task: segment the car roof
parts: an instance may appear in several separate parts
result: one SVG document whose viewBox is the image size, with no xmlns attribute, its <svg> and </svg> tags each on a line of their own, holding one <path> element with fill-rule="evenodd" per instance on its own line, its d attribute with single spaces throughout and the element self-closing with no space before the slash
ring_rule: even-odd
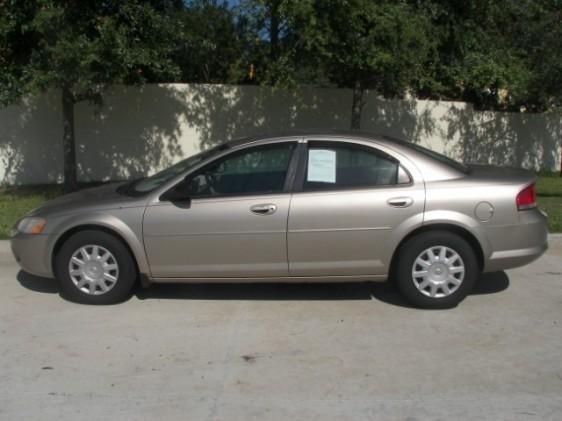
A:
<svg viewBox="0 0 562 421">
<path fill-rule="evenodd" d="M 235 146 L 273 139 L 291 138 L 298 137 L 320 137 L 324 136 L 335 137 L 359 138 L 372 141 L 381 140 L 404 142 L 387 136 L 355 130 L 339 130 L 335 129 L 331 130 L 314 130 L 294 130 L 268 133 L 258 134 L 250 136 L 233 139 L 227 142 L 230 146 Z"/>
</svg>

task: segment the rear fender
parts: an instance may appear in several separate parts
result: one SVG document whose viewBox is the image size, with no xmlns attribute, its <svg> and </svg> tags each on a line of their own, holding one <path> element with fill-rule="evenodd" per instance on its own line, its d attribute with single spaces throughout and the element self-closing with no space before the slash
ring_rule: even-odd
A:
<svg viewBox="0 0 562 421">
<path fill-rule="evenodd" d="M 426 226 L 441 224 L 452 225 L 462 228 L 469 232 L 476 238 L 482 250 L 485 261 L 488 259 L 492 252 L 492 247 L 479 221 L 463 213 L 453 211 L 439 210 L 425 212 L 423 225 Z"/>
</svg>

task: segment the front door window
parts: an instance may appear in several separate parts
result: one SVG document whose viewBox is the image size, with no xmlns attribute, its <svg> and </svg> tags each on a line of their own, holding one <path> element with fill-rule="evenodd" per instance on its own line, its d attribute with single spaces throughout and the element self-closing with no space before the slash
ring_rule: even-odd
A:
<svg viewBox="0 0 562 421">
<path fill-rule="evenodd" d="M 218 160 L 208 165 L 187 178 L 181 183 L 176 187 L 183 191 L 187 197 L 196 198 L 279 193 L 284 191 L 286 175 L 294 146 L 293 142 L 276 144 L 255 147 L 236 152 Z"/>
</svg>

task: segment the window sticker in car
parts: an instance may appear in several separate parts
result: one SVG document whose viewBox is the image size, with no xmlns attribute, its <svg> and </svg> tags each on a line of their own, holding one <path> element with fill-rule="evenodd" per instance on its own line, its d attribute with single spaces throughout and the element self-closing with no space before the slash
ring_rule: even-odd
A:
<svg viewBox="0 0 562 421">
<path fill-rule="evenodd" d="M 336 183 L 336 151 L 320 149 L 310 149 L 308 156 L 308 167 L 307 182 L 313 182 Z"/>
</svg>

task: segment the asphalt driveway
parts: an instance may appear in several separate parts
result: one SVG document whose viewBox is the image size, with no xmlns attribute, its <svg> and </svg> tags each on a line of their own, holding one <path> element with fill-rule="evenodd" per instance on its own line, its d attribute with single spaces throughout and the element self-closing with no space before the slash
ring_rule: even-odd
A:
<svg viewBox="0 0 562 421">
<path fill-rule="evenodd" d="M 562 237 L 551 237 L 551 249 L 540 260 L 525 268 L 483 276 L 473 294 L 457 308 L 444 311 L 427 311 L 409 308 L 390 287 L 380 284 L 294 285 L 163 285 L 144 290 L 122 305 L 99 307 L 79 305 L 61 300 L 55 282 L 20 273 L 6 242 L 0 242 L 0 420 L 31 419 L 119 419 L 254 420 L 277 419 L 307 420 L 350 419 L 444 419 L 537 420 L 562 418 Z"/>
</svg>

